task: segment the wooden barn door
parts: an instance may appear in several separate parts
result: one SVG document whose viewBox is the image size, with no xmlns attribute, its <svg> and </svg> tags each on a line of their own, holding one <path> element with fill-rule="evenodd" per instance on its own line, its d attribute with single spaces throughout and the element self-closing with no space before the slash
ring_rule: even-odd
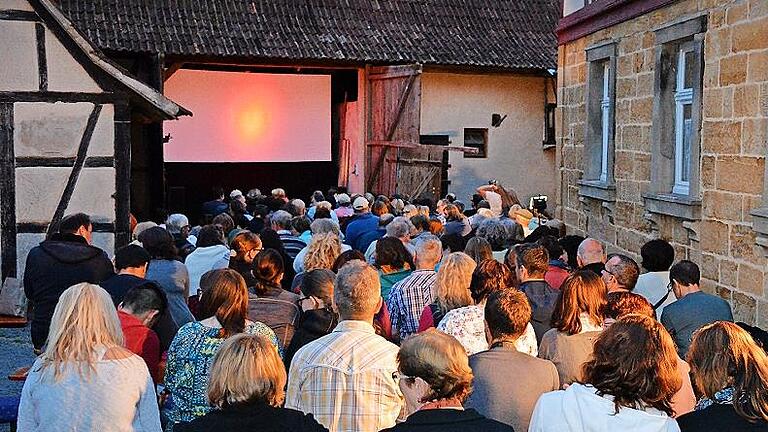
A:
<svg viewBox="0 0 768 432">
<path fill-rule="evenodd" d="M 396 192 L 412 194 L 399 187 L 398 159 L 402 150 L 406 148 L 415 148 L 419 146 L 421 75 L 421 65 L 405 65 L 401 66 L 369 67 L 367 71 L 368 103 L 367 126 L 366 190 L 374 193 L 390 195 Z"/>
</svg>

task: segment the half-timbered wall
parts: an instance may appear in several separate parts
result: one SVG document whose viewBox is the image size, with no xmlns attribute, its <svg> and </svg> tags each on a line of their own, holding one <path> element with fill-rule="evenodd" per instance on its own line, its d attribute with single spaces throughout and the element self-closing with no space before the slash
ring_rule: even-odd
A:
<svg viewBox="0 0 768 432">
<path fill-rule="evenodd" d="M 22 277 L 27 253 L 51 232 L 64 215 L 77 212 L 90 214 L 94 222 L 93 243 L 109 252 L 115 248 L 115 226 L 127 223 L 127 184 L 118 189 L 115 182 L 119 173 L 127 181 L 129 113 L 127 104 L 110 92 L 103 79 L 85 68 L 72 53 L 66 40 L 47 27 L 26 1 L 4 0 L 0 5 L 0 101 L 0 255 L 3 277 Z"/>
</svg>

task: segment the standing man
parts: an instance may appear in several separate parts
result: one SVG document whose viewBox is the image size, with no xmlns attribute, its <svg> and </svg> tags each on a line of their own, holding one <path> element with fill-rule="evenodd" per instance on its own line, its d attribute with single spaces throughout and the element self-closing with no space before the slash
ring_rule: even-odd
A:
<svg viewBox="0 0 768 432">
<path fill-rule="evenodd" d="M 397 369 L 396 359 L 399 348 L 376 334 L 372 324 L 374 315 L 382 305 L 379 277 L 375 269 L 362 261 L 354 260 L 342 267 L 336 279 L 334 295 L 334 303 L 341 321 L 331 333 L 307 344 L 296 352 L 290 366 L 286 396 L 285 407 L 313 414 L 315 418 L 332 432 L 375 431 L 394 426 L 404 404 L 398 384 L 392 376 Z"/>
<path fill-rule="evenodd" d="M 576 260 L 579 269 L 583 269 L 592 271 L 600 277 L 604 268 L 605 258 L 605 251 L 602 244 L 594 238 L 585 238 L 579 245 L 577 249 Z"/>
<path fill-rule="evenodd" d="M 689 348 L 693 333 L 705 325 L 718 321 L 734 321 L 730 305 L 722 298 L 702 292 L 699 287 L 700 281 L 700 274 L 699 267 L 691 261 L 684 260 L 677 263 L 670 268 L 670 284 L 673 291 L 678 300 L 666 307 L 661 316 L 661 322 L 673 338 L 676 344 L 680 357 L 684 358 Z"/>
<path fill-rule="evenodd" d="M 90 217 L 82 212 L 66 216 L 60 222 L 58 232 L 32 249 L 28 254 L 24 275 L 24 290 L 33 310 L 31 325 L 32 342 L 36 351 L 41 351 L 46 342 L 53 313 L 60 296 L 70 286 L 83 282 L 98 284 L 114 274 L 113 266 L 105 251 L 90 244 L 92 239 L 92 225 Z"/>
</svg>

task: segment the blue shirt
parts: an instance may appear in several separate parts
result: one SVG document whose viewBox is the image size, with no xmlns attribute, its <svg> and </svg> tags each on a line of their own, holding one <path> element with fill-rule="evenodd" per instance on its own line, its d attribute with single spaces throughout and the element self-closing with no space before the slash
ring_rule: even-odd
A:
<svg viewBox="0 0 768 432">
<path fill-rule="evenodd" d="M 730 305 L 724 299 L 701 291 L 697 291 L 686 295 L 665 307 L 662 313 L 661 322 L 673 338 L 677 346 L 679 356 L 684 358 L 689 348 L 692 336 L 694 332 L 705 325 L 718 321 L 734 321 Z"/>
<path fill-rule="evenodd" d="M 372 231 L 376 231 L 378 228 L 379 218 L 371 213 L 365 213 L 354 216 L 353 220 L 348 224 L 345 234 L 346 238 L 345 242 L 354 249 L 364 253 L 369 245 L 374 239 L 373 237 L 368 243 L 363 245 L 360 238 L 365 233 Z"/>
</svg>

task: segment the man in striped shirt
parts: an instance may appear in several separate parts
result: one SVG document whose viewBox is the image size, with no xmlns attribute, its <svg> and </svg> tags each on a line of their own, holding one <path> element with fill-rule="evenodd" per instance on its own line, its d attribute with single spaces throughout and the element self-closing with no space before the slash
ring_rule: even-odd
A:
<svg viewBox="0 0 768 432">
<path fill-rule="evenodd" d="M 306 345 L 296 352 L 290 366 L 285 407 L 313 414 L 316 420 L 333 432 L 376 431 L 394 426 L 404 406 L 403 398 L 393 374 L 397 369 L 396 359 L 398 347 L 376 334 L 372 324 L 374 315 L 381 308 L 380 285 L 378 273 L 374 268 L 362 261 L 352 261 L 340 269 L 335 283 L 334 302 L 341 320 L 333 332 Z"/>
<path fill-rule="evenodd" d="M 391 315 L 392 333 L 399 332 L 400 341 L 417 332 L 420 315 L 425 306 L 431 303 L 434 298 L 434 289 L 437 277 L 435 267 L 442 257 L 442 243 L 435 235 L 421 235 L 416 243 L 415 263 L 417 268 L 413 273 L 395 284 L 390 291 L 387 301 L 387 305 Z"/>
<path fill-rule="evenodd" d="M 270 217 L 272 228 L 279 236 L 282 242 L 287 255 L 291 258 L 291 264 L 298 254 L 307 244 L 302 240 L 290 231 L 291 225 L 292 215 L 286 211 L 283 210 L 279 210 Z"/>
</svg>

